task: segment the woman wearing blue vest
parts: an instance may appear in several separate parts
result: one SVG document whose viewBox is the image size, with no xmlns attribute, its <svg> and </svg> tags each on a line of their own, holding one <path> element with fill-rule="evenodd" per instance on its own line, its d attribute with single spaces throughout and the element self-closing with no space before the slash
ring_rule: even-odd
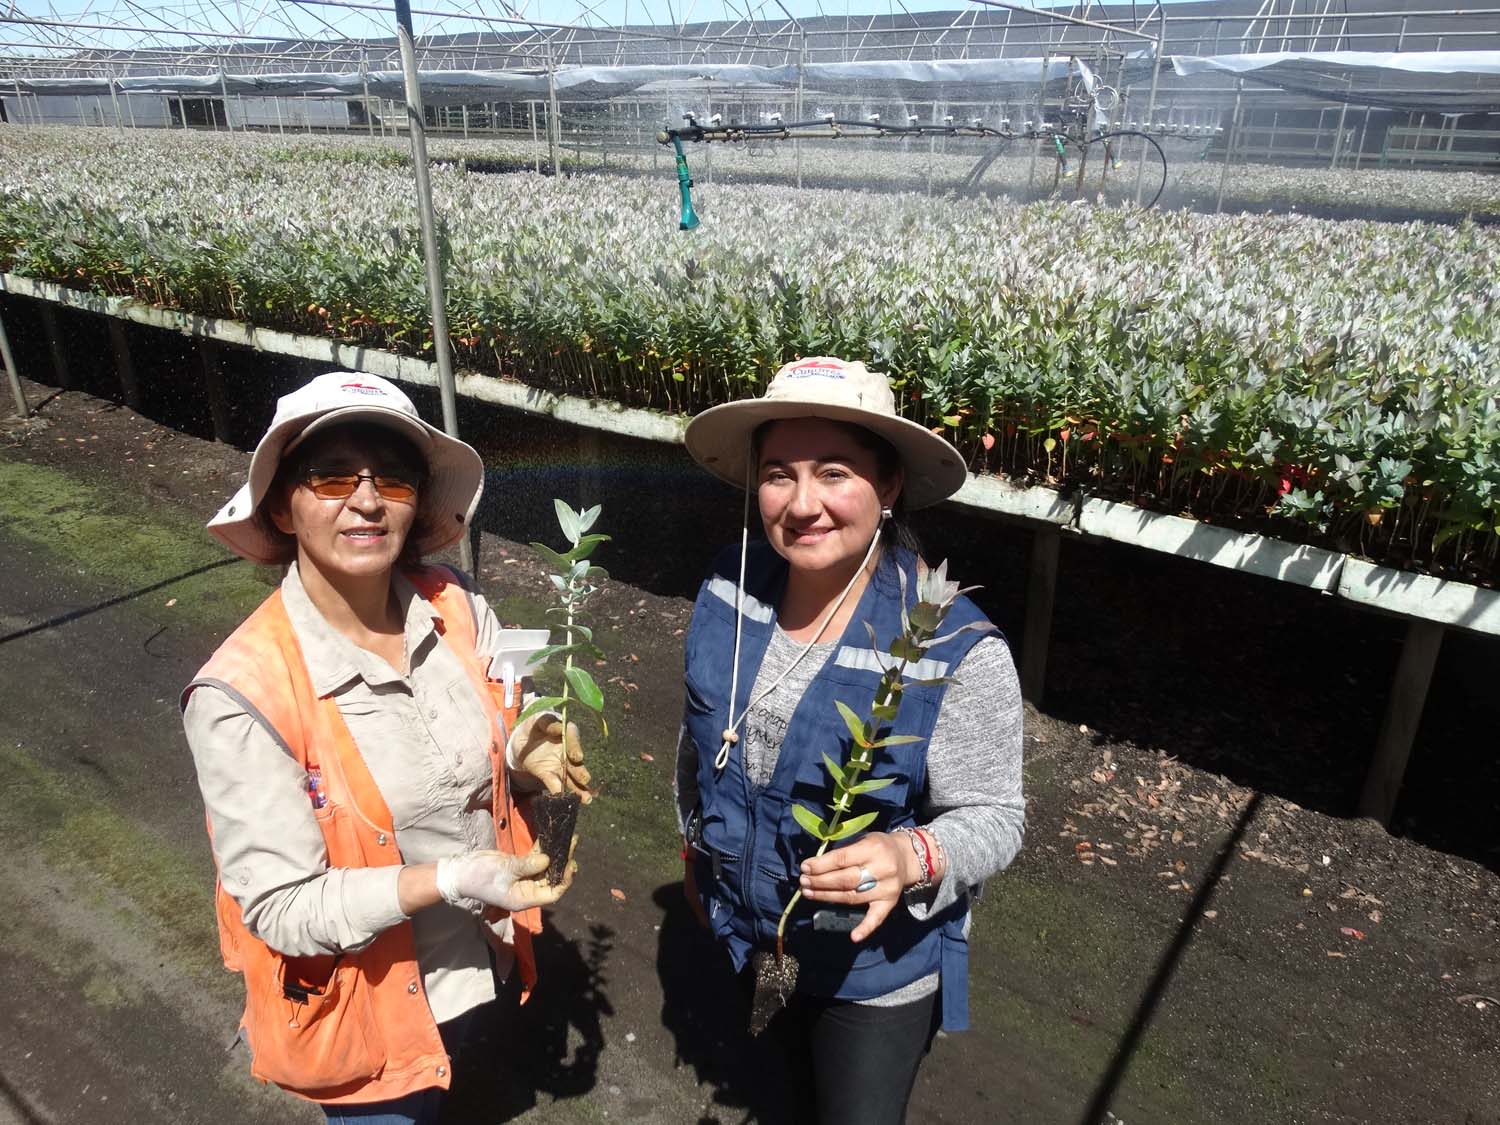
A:
<svg viewBox="0 0 1500 1125">
<path fill-rule="evenodd" d="M 888 380 L 858 363 L 819 357 L 788 364 L 776 374 L 763 398 L 716 406 L 693 419 L 685 435 L 688 452 L 713 475 L 746 489 L 746 524 L 753 496 L 766 536 L 725 549 L 699 592 L 686 644 L 686 702 L 676 773 L 689 900 L 743 975 L 754 952 L 774 949 L 779 915 L 799 886 L 805 899 L 786 925 L 786 950 L 799 960 L 796 993 L 769 1025 L 789 1063 L 795 1115 L 820 1122 L 902 1122 L 918 1068 L 938 1027 L 951 1032 L 967 1027 L 967 940 L 970 900 L 982 881 L 1005 867 L 1021 847 L 1024 819 L 1021 773 L 1022 707 L 1009 647 L 969 600 L 959 596 L 942 626 L 947 639 L 931 646 L 905 686 L 891 732 L 917 740 L 885 748 L 870 776 L 895 780 L 859 798 L 857 810 L 879 812 L 870 829 L 823 854 L 790 814 L 795 803 L 821 810 L 832 792 L 823 757 L 845 761 L 850 737 L 834 700 L 868 716 L 881 672 L 869 634 L 883 647 L 901 632 L 902 603 L 913 601 L 922 563 L 901 514 L 949 497 L 966 479 L 963 459 L 946 440 L 897 415 Z"/>
</svg>

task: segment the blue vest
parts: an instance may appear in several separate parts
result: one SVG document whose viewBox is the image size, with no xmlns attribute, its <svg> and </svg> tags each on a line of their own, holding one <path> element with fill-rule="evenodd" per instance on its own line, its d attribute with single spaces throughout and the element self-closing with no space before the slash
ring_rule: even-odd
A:
<svg viewBox="0 0 1500 1125">
<path fill-rule="evenodd" d="M 729 698 L 734 647 L 739 547 L 724 550 L 699 593 L 686 643 L 686 728 L 697 749 L 700 814 L 697 874 L 706 912 L 738 971 L 756 949 L 774 949 L 778 919 L 796 887 L 801 862 L 815 853 L 818 843 L 790 815 L 794 800 L 826 816 L 833 786 L 821 758 L 825 751 L 838 763 L 848 759 L 851 739 L 833 700 L 841 700 L 861 716 L 869 715 L 881 673 L 864 624 L 871 624 L 882 649 L 901 633 L 899 567 L 906 572 L 907 605 L 916 601 L 916 558 L 907 551 L 887 556 L 866 588 L 838 647 L 813 679 L 791 716 L 772 779 L 757 791 L 745 773 L 740 745 L 733 746 L 727 767 L 717 772 L 713 764 L 729 721 Z M 942 911 L 920 922 L 900 903 L 871 937 L 856 946 L 845 933 L 813 930 L 810 917 L 818 904 L 800 900 L 786 928 L 786 949 L 799 959 L 798 991 L 856 1001 L 878 997 L 940 970 L 943 1029 L 954 1032 L 967 1028 L 967 894 Z M 926 790 L 926 751 L 947 685 L 923 686 L 912 681 L 949 674 L 985 632 L 975 630 L 929 648 L 925 660 L 908 668 L 908 682 L 890 733 L 916 735 L 921 741 L 881 749 L 870 778 L 895 777 L 895 783 L 856 799 L 854 813 L 879 812 L 870 832 L 914 824 Z M 744 710 L 771 637 L 789 569 L 765 542 L 751 542 L 746 566 L 737 711 Z M 967 598 L 957 598 L 939 634 L 986 618 Z"/>
</svg>

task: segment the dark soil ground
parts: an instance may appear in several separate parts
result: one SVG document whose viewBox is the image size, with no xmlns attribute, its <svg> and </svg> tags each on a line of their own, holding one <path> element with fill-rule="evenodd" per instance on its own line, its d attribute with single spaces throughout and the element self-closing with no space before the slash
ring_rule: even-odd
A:
<svg viewBox="0 0 1500 1125">
<path fill-rule="evenodd" d="M 1020 859 L 989 885 L 973 926 L 972 1032 L 939 1038 L 918 1082 L 913 1121 L 1500 1122 L 1500 888 L 1492 691 L 1494 642 L 1452 634 L 1446 642 L 1394 834 L 1348 816 L 1399 649 L 1400 625 L 1297 590 L 1117 547 L 1066 542 L 1047 696 L 1027 717 L 1028 841 Z M 106 1117 L 167 1122 L 317 1120 L 316 1113 L 250 1081 L 232 1039 L 239 985 L 216 964 L 208 841 L 174 702 L 181 685 L 268 588 L 265 575 L 223 556 L 200 526 L 243 476 L 245 452 L 210 440 L 185 343 L 163 333 L 131 337 L 156 367 L 142 415 L 115 403 L 104 352 L 79 325 L 70 380 L 98 394 L 27 383 L 36 418 L 0 417 L 0 848 L 1 921 L 0 1120 L 80 1122 Z M 745 1008 L 715 948 L 693 924 L 682 897 L 669 779 L 681 698 L 681 647 L 697 576 L 738 522 L 738 502 L 667 448 L 586 439 L 500 412 L 469 410 L 462 421 L 491 464 L 479 554 L 480 583 L 506 623 L 539 624 L 548 589 L 526 539 L 552 538 L 550 497 L 603 502 L 610 581 L 595 603 L 611 737 L 589 736 L 601 797 L 582 814 L 579 882 L 550 916 L 537 997 L 461 1063 L 448 1121 L 776 1122 L 786 1117 L 775 1062 L 745 1032 Z M 931 554 L 984 586 L 987 608 L 1014 637 L 1023 613 L 1025 532 L 940 511 L 921 526 Z M 241 441 L 254 441 L 277 393 L 307 373 L 261 360 L 228 363 Z M 37 371 L 35 340 L 17 348 Z"/>
</svg>

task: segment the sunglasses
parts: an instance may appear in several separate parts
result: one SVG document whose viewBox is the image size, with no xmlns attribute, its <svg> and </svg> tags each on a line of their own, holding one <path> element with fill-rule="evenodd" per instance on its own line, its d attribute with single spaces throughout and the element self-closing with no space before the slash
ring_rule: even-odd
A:
<svg viewBox="0 0 1500 1125">
<path fill-rule="evenodd" d="M 346 499 L 353 495 L 362 481 L 370 481 L 378 495 L 384 500 L 401 503 L 413 503 L 417 495 L 417 484 L 399 477 L 381 475 L 310 472 L 301 481 L 317 498 L 327 500 Z"/>
</svg>

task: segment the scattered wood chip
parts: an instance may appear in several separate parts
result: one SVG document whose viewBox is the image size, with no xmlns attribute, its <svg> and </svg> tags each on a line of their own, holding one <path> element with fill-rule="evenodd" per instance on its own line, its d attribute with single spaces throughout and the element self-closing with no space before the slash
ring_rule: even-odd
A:
<svg viewBox="0 0 1500 1125">
<path fill-rule="evenodd" d="M 639 755 L 640 760 L 647 762 L 654 762 L 654 756 L 648 752 L 641 752 Z"/>
<path fill-rule="evenodd" d="M 615 900 L 623 902 L 627 899 L 625 892 L 618 888 L 610 888 L 610 894 Z"/>
<path fill-rule="evenodd" d="M 1336 958 L 1343 959 L 1347 956 L 1345 952 L 1339 951 L 1326 951 L 1326 956 L 1330 958 Z"/>
<path fill-rule="evenodd" d="M 165 603 L 165 607 L 171 607 L 176 605 L 178 599 L 175 597 L 173 597 L 168 599 Z"/>
<path fill-rule="evenodd" d="M 1364 941 L 1366 936 L 1364 932 L 1356 928 L 1345 926 L 1340 929 L 1341 934 L 1359 941 Z"/>
</svg>

